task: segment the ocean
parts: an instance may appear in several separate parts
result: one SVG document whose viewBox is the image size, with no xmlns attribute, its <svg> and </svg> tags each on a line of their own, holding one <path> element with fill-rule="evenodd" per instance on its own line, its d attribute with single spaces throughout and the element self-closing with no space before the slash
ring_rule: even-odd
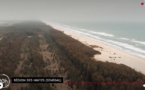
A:
<svg viewBox="0 0 145 90">
<path fill-rule="evenodd" d="M 110 23 L 104 22 L 106 23 L 92 22 L 65 22 L 61 23 L 50 23 L 48 24 L 52 24 L 75 33 L 89 38 L 94 40 L 102 42 L 109 45 L 117 48 L 121 50 L 129 53 L 135 55 L 139 56 L 143 58 L 145 58 L 145 23 L 126 23 L 128 22 L 122 23 Z"/>
</svg>

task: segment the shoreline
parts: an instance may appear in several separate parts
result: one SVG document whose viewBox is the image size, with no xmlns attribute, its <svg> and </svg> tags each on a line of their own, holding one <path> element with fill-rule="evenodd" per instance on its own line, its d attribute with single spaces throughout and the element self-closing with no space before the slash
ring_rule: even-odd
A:
<svg viewBox="0 0 145 90">
<path fill-rule="evenodd" d="M 106 61 L 118 64 L 123 64 L 134 69 L 139 72 L 143 73 L 145 76 L 145 69 L 144 71 L 145 65 L 145 59 L 141 57 L 134 55 L 131 54 L 118 49 L 112 46 L 106 44 L 102 42 L 91 39 L 80 35 L 74 33 L 70 31 L 65 30 L 59 27 L 53 26 L 55 25 L 49 25 L 53 28 L 60 31 L 65 32 L 63 33 L 79 41 L 88 46 L 93 48 L 93 49 L 101 52 L 101 55 L 94 55 L 94 59 L 97 61 L 99 61 L 106 62 Z"/>
</svg>

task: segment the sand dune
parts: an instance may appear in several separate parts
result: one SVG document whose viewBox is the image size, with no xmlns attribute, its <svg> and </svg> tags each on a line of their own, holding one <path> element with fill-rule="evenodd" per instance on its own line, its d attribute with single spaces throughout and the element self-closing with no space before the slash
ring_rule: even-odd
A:
<svg viewBox="0 0 145 90">
<path fill-rule="evenodd" d="M 66 34 L 72 37 L 73 38 L 78 40 L 88 46 L 93 48 L 93 49 L 97 50 L 101 52 L 101 55 L 96 55 L 94 56 L 95 60 L 103 61 L 104 62 L 109 61 L 107 62 L 112 62 L 118 64 L 123 64 L 128 66 L 136 70 L 137 71 L 142 73 L 145 74 L 145 59 L 131 54 L 127 53 L 113 47 L 98 41 L 93 40 L 82 36 L 78 35 L 66 30 L 62 29 L 62 28 L 51 25 L 54 28 L 58 30 L 62 31 Z M 90 45 L 99 46 L 97 47 L 93 47 Z"/>
</svg>

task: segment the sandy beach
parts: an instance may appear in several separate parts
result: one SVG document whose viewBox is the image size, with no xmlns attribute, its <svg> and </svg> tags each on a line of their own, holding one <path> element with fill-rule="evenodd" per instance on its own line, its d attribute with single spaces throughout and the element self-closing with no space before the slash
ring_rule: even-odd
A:
<svg viewBox="0 0 145 90">
<path fill-rule="evenodd" d="M 97 62 L 98 60 L 100 61 L 107 62 L 105 61 L 112 62 L 118 64 L 123 64 L 128 66 L 135 70 L 144 74 L 145 74 L 145 59 L 131 54 L 124 52 L 118 49 L 103 43 L 98 41 L 93 40 L 89 38 L 87 38 L 83 36 L 78 35 L 69 31 L 62 29 L 62 28 L 51 25 L 54 28 L 58 30 L 62 31 L 66 34 L 70 36 L 75 39 L 76 39 L 81 42 L 88 46 L 93 48 L 93 49 L 101 52 L 101 55 L 95 55 L 94 58 Z"/>
</svg>

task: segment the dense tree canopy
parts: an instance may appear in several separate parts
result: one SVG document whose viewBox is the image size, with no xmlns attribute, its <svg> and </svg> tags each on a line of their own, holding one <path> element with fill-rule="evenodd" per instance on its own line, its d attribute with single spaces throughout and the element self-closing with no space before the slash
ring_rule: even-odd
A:
<svg viewBox="0 0 145 90">
<path fill-rule="evenodd" d="M 62 76 L 63 77 L 65 82 L 144 82 L 145 80 L 145 75 L 141 74 L 142 73 L 137 72 L 129 67 L 122 64 L 118 64 L 106 62 L 96 61 L 92 58 L 95 54 L 102 54 L 98 51 L 96 51 L 80 42 L 74 39 L 60 31 L 58 31 L 40 22 L 22 22 L 24 23 L 13 24 L 15 25 L 0 28 L 1 35 L 2 39 L 0 42 L 0 73 L 4 73 L 11 77 L 15 76 L 20 77 L 18 76 L 29 77 L 58 77 Z M 72 84 L 25 84 L 27 85 L 22 84 L 18 85 L 16 84 L 12 84 L 10 88 L 13 89 L 17 87 L 17 89 L 28 90 L 41 90 L 39 89 L 45 90 L 52 89 L 56 90 L 57 89 L 61 90 L 63 85 L 67 85 L 67 89 L 70 90 L 138 90 L 143 90 L 142 84 L 137 85 L 137 84 L 130 85 L 128 84 Z"/>
</svg>

